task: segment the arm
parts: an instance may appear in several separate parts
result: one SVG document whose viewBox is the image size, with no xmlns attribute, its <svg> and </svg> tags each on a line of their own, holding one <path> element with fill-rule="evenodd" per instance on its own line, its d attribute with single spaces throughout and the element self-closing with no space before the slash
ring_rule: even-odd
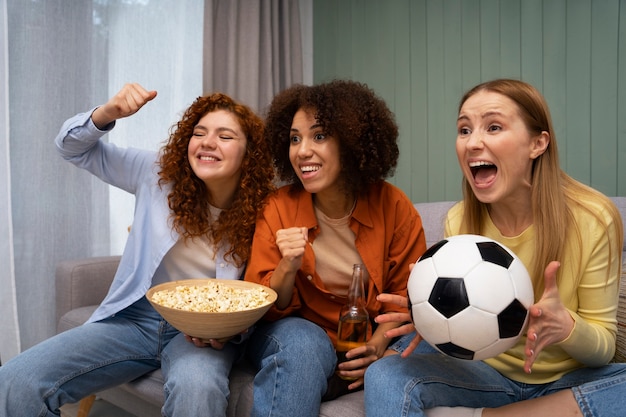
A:
<svg viewBox="0 0 626 417">
<path fill-rule="evenodd" d="M 256 223 L 250 258 L 244 280 L 258 283 L 273 288 L 278 294 L 277 301 L 266 314 L 266 319 L 275 320 L 287 316 L 299 309 L 300 304 L 295 285 L 297 270 L 292 269 L 294 265 L 300 265 L 305 251 L 313 251 L 306 242 L 306 233 L 303 228 L 291 228 L 289 233 L 284 230 L 286 226 L 281 219 L 276 197 L 271 195 Z M 292 254 L 287 254 L 288 259 L 284 260 L 277 242 L 278 237 L 282 240 L 283 250 L 287 251 L 286 246 L 292 246 Z M 278 233 L 279 229 L 284 232 Z"/>
<path fill-rule="evenodd" d="M 131 148 L 125 149 L 119 148 L 112 144 L 100 140 L 114 125 L 113 120 L 104 115 L 111 113 L 105 109 L 113 107 L 120 96 L 124 96 L 123 91 L 130 87 L 126 86 L 117 95 L 104 105 L 92 111 L 76 115 L 65 122 L 55 140 L 56 148 L 63 158 L 78 167 L 86 170 L 108 183 L 134 194 L 136 185 L 134 180 L 145 176 L 144 171 L 153 169 L 155 153 Z M 153 92 L 148 97 L 153 97 L 157 92 Z"/>
<path fill-rule="evenodd" d="M 302 260 L 308 240 L 308 229 L 304 227 L 294 227 L 286 229 L 279 229 L 276 233 L 276 245 L 280 253 L 281 257 L 270 279 L 270 287 L 275 290 L 278 294 L 276 305 L 279 309 L 283 309 L 287 308 L 291 301 L 294 288 L 296 275 L 302 264 Z"/>
<path fill-rule="evenodd" d="M 376 317 L 376 323 L 398 322 L 403 324 L 388 331 L 386 331 L 384 335 L 389 339 L 406 335 L 416 332 L 410 313 L 387 313 Z M 379 294 L 378 299 L 382 302 L 389 303 L 393 303 L 399 306 L 403 306 L 408 304 L 408 298 L 403 296 L 388 294 Z M 401 356 L 406 357 L 411 354 L 423 339 L 418 332 L 406 348 L 402 353 Z M 392 353 L 396 352 L 390 351 Z"/>
<path fill-rule="evenodd" d="M 156 97 L 157 91 L 148 91 L 138 84 L 137 83 L 127 84 L 105 104 L 95 109 L 91 116 L 93 122 L 96 127 L 101 130 L 107 130 L 107 126 L 119 119 L 133 115 L 147 103 Z"/>
<path fill-rule="evenodd" d="M 540 351 L 553 344 L 561 348 L 575 360 L 588 366 L 599 366 L 609 363 L 615 352 L 616 318 L 620 277 L 621 251 L 621 229 L 618 218 L 614 220 L 605 214 L 606 225 L 589 217 L 583 222 L 578 220 L 581 230 L 582 250 L 580 255 L 576 255 L 570 246 L 565 256 L 567 260 L 561 264 L 562 276 L 557 287 L 555 262 L 547 266 L 545 276 L 545 289 L 542 297 L 530 310 L 530 320 L 525 351 L 526 355 L 525 371 L 530 372 L 531 367 Z M 603 213 L 611 212 L 605 209 Z"/>
<path fill-rule="evenodd" d="M 147 92 L 137 84 L 128 84 L 106 103 L 90 112 L 76 115 L 65 122 L 55 140 L 58 150 L 66 160 L 71 160 L 87 152 L 96 145 L 100 137 L 112 129 L 114 122 L 118 119 L 135 113 L 145 104 L 156 96 L 156 91 Z M 135 101 L 138 91 L 144 91 L 143 100 Z"/>
</svg>

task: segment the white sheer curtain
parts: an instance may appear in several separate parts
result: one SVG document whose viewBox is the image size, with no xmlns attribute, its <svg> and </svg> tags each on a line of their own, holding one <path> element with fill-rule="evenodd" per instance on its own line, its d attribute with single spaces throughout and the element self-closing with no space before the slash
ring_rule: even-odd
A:
<svg viewBox="0 0 626 417">
<path fill-rule="evenodd" d="M 294 82 L 312 82 L 311 65 L 303 69 L 302 59 L 310 63 L 312 51 L 312 0 L 275 0 L 259 2 L 255 0 L 213 0 L 208 14 L 203 13 L 206 0 L 0 0 L 0 128 L 5 134 L 0 136 L 0 314 L 0 358 L 3 362 L 25 349 L 54 334 L 56 330 L 54 272 L 59 260 L 121 253 L 133 215 L 133 199 L 62 160 L 54 148 L 53 140 L 64 120 L 76 113 L 102 103 L 127 82 L 137 82 L 158 92 L 158 97 L 133 117 L 121 121 L 107 139 L 119 145 L 157 149 L 167 137 L 170 126 L 180 117 L 180 113 L 203 91 L 203 78 L 208 72 L 218 77 L 204 87 L 226 92 L 260 110 L 267 104 L 275 92 Z M 229 32 L 216 43 L 213 29 L 210 53 L 214 60 L 231 57 L 224 67 L 203 69 L 205 15 L 212 19 L 208 27 Z M 245 23 L 224 29 L 212 7 L 219 2 L 229 16 L 246 16 Z M 306 20 L 305 31 L 300 35 L 300 20 Z"/>
<path fill-rule="evenodd" d="M 159 92 L 159 97 L 134 117 L 121 121 L 108 139 L 121 145 L 156 149 L 167 136 L 169 128 L 186 106 L 202 92 L 202 57 L 203 0 L 83 0 L 77 1 L 55 0 L 0 0 L 9 17 L 3 27 L 3 57 L 7 57 L 11 82 L 9 87 L 10 131 L 0 138 L 2 145 L 0 171 L 8 173 L 0 176 L 0 242 L 0 257 L 2 261 L 0 318 L 2 334 L 0 352 L 2 361 L 56 333 L 54 271 L 59 260 L 121 253 L 129 225 L 132 221 L 132 199 L 62 160 L 54 148 L 53 140 L 64 120 L 76 113 L 102 103 L 126 82 L 138 82 Z M 6 113 L 6 91 L 0 108 Z"/>
<path fill-rule="evenodd" d="M 203 0 L 166 0 L 152 1 L 144 0 L 135 2 L 123 1 L 108 1 L 108 5 L 104 8 L 109 36 L 107 48 L 109 63 L 107 70 L 108 78 L 108 97 L 114 94 L 127 82 L 138 82 L 146 88 L 158 91 L 157 97 L 132 117 L 118 122 L 115 129 L 109 134 L 109 140 L 119 146 L 158 149 L 168 137 L 170 127 L 179 119 L 183 112 L 202 92 L 202 64 Z M 122 252 L 133 217 L 134 197 L 116 188 L 110 188 L 110 215 L 111 253 L 118 254 Z"/>
</svg>

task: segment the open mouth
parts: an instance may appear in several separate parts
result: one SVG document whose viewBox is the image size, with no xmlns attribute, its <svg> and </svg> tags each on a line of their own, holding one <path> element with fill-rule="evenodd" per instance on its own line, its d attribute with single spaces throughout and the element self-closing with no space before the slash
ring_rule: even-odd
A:
<svg viewBox="0 0 626 417">
<path fill-rule="evenodd" d="M 218 159 L 212 156 L 202 156 L 202 155 L 198 158 L 202 161 L 218 161 Z"/>
<path fill-rule="evenodd" d="M 313 178 L 317 175 L 316 173 L 321 169 L 320 165 L 301 165 L 300 168 L 301 173 L 301 177 L 304 181 L 304 179 L 309 179 Z"/>
<path fill-rule="evenodd" d="M 301 166 L 300 168 L 303 173 L 306 173 L 318 171 L 320 168 L 319 166 L 315 165 L 308 165 L 306 166 Z"/>
<path fill-rule="evenodd" d="M 497 173 L 498 169 L 496 165 L 492 163 L 485 161 L 478 161 L 476 162 L 471 162 L 469 165 L 475 184 L 480 185 L 485 185 L 490 183 L 495 177 Z"/>
</svg>

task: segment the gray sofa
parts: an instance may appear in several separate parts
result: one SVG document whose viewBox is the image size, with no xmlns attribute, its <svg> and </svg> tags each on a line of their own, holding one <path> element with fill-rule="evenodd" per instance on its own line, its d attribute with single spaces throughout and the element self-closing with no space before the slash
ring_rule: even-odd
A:
<svg viewBox="0 0 626 417">
<path fill-rule="evenodd" d="M 82 324 L 104 297 L 112 280 L 120 258 L 113 256 L 64 261 L 56 267 L 56 312 L 59 332 Z M 139 417 L 153 417 L 160 416 L 160 409 L 163 399 L 161 371 L 157 370 L 131 382 L 97 393 L 99 397 Z M 252 402 L 252 383 L 254 371 L 243 363 L 232 369 L 230 381 L 231 394 L 228 411 L 228 417 L 248 417 Z M 443 220 L 447 211 L 455 202 L 434 202 L 414 204 L 422 217 L 428 247 L 443 237 Z M 363 392 L 359 391 L 322 404 L 320 416 L 329 417 L 360 417 L 365 415 L 363 405 Z M 624 337 L 626 322 L 626 291 L 623 284 L 620 293 L 620 311 L 618 315 L 620 332 L 618 336 L 618 350 L 616 360 L 622 362 L 626 361 L 626 344 Z M 626 224 L 626 197 L 612 198 L 622 213 L 622 218 Z M 89 411 L 91 398 L 83 400 L 79 417 L 86 417 Z M 626 281 L 626 275 L 622 274 L 622 282 Z"/>
</svg>

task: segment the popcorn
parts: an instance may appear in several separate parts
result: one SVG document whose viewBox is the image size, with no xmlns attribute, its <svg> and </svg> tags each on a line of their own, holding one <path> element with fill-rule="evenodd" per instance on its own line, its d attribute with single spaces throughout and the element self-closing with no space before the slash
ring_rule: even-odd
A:
<svg viewBox="0 0 626 417">
<path fill-rule="evenodd" d="M 187 311 L 198 312 L 233 312 L 257 308 L 266 305 L 270 299 L 270 294 L 262 288 L 238 288 L 222 284 L 223 283 L 208 281 L 207 285 L 184 285 L 176 286 L 174 290 L 163 290 L 155 292 L 152 296 L 152 301 L 166 307 Z"/>
</svg>

